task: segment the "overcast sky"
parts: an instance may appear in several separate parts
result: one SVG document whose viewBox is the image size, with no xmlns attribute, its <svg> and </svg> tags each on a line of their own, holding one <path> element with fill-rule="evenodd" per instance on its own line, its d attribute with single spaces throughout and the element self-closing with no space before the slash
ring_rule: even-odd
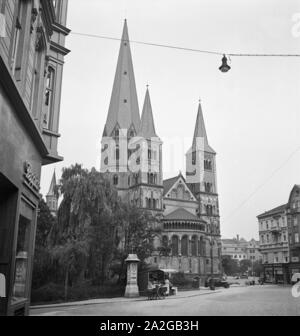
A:
<svg viewBox="0 0 300 336">
<path fill-rule="evenodd" d="M 219 72 L 222 57 L 135 44 L 131 44 L 140 109 L 142 108 L 147 82 L 150 86 L 150 92 L 157 133 L 163 140 L 166 153 L 171 142 L 180 137 L 186 148 L 190 147 L 193 134 L 196 118 L 198 101 L 201 97 L 209 144 L 217 151 L 217 168 L 221 218 L 221 229 L 223 237 L 229 238 L 239 234 L 247 239 L 259 237 L 256 215 L 287 202 L 292 185 L 300 183 L 300 75 L 300 58 L 231 57 L 231 71 L 226 74 Z M 74 32 L 95 34 L 121 38 L 124 17 L 128 20 L 129 35 L 132 40 L 232 53 L 300 53 L 300 38 L 295 21 L 300 15 L 300 1 L 292 0 L 253 0 L 249 1 L 231 0 L 91 0 L 87 1 L 71 0 L 69 4 L 68 27 Z M 54 167 L 59 178 L 61 168 L 79 162 L 87 168 L 95 167 L 100 168 L 100 142 L 108 110 L 120 43 L 116 41 L 82 37 L 71 34 L 67 40 L 67 46 L 72 52 L 66 58 L 64 74 L 61 111 L 59 153 L 66 159 L 63 163 L 43 168 L 42 176 L 42 193 L 47 193 Z M 164 179 L 185 171 L 184 149 L 179 146 L 174 163 L 170 164 L 170 155 L 164 155 Z"/>
</svg>

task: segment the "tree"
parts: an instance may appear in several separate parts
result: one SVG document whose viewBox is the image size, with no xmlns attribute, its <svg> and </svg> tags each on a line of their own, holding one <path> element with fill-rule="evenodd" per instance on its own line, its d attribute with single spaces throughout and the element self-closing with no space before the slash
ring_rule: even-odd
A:
<svg viewBox="0 0 300 336">
<path fill-rule="evenodd" d="M 246 259 L 242 260 L 240 262 L 240 272 L 243 273 L 247 272 L 250 269 L 252 269 L 252 262 L 250 260 Z"/>
<path fill-rule="evenodd" d="M 260 274 L 262 274 L 264 269 L 263 267 L 262 260 L 258 260 L 254 262 L 253 265 L 253 271 L 256 276 L 260 276 Z"/>
<path fill-rule="evenodd" d="M 114 272 L 119 275 L 119 280 L 125 279 L 126 269 L 125 260 L 129 254 L 136 253 L 141 262 L 140 267 L 145 264 L 146 259 L 150 257 L 154 250 L 154 239 L 161 234 L 161 230 L 159 224 L 159 220 L 149 212 L 124 202 L 120 213 L 122 221 L 121 230 L 121 246 L 116 252 L 114 260 L 119 265 L 118 270 Z"/>
<path fill-rule="evenodd" d="M 237 261 L 233 259 L 229 256 L 228 255 L 224 255 L 223 257 L 222 255 L 222 267 L 225 274 L 229 275 L 233 275 L 239 272 L 239 267 Z"/>
<path fill-rule="evenodd" d="M 71 279 L 77 275 L 81 267 L 85 260 L 88 255 L 88 247 L 86 241 L 82 240 L 70 239 L 63 245 L 57 246 L 56 245 L 52 251 L 53 258 L 57 260 L 59 265 L 61 266 L 65 275 L 64 285 L 65 287 L 64 295 L 66 301 L 68 297 L 68 290 L 69 284 Z"/>
<path fill-rule="evenodd" d="M 43 285 L 48 281 L 50 276 L 52 273 L 51 257 L 50 252 L 48 248 L 48 243 L 49 235 L 51 231 L 55 224 L 55 219 L 52 215 L 47 205 L 42 198 L 39 203 L 39 209 L 37 219 L 37 225 L 35 245 L 34 263 L 33 272 L 33 277 L 32 284 L 33 288 L 37 288 Z"/>
</svg>

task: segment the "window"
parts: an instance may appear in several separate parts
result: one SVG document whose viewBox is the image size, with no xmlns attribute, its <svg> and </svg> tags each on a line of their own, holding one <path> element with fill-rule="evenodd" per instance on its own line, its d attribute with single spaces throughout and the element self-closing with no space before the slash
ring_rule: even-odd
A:
<svg viewBox="0 0 300 336">
<path fill-rule="evenodd" d="M 11 67 L 12 73 L 14 76 L 17 69 L 17 57 L 18 59 L 20 49 L 21 41 L 20 36 L 21 38 L 22 24 L 22 10 L 23 4 L 22 6 L 22 1 L 18 1 L 18 6 L 16 19 L 15 24 L 15 28 L 13 37 L 12 41 L 11 60 Z"/>
<path fill-rule="evenodd" d="M 192 155 L 192 165 L 196 165 L 196 152 L 193 152 Z"/>
<path fill-rule="evenodd" d="M 21 204 L 19 222 L 17 244 L 16 257 L 15 270 L 13 291 L 12 304 L 16 303 L 20 300 L 26 298 L 27 292 L 28 268 L 28 261 L 30 249 L 30 235 L 31 227 L 33 223 L 35 217 L 35 213 L 33 208 L 28 205 L 22 200 Z"/>
<path fill-rule="evenodd" d="M 45 101 L 45 110 L 43 123 L 43 127 L 46 129 L 51 130 L 53 125 L 52 126 L 53 120 L 53 108 L 54 88 L 54 82 L 55 72 L 53 68 L 48 66 L 48 70 L 46 82 Z"/>
<path fill-rule="evenodd" d="M 295 233 L 295 242 L 296 244 L 299 243 L 299 233 Z"/>
<path fill-rule="evenodd" d="M 298 222 L 297 217 L 294 217 L 294 221 L 292 222 L 294 222 L 294 226 L 297 226 L 298 224 Z"/>
<path fill-rule="evenodd" d="M 116 160 L 119 161 L 120 159 L 120 151 L 118 147 L 116 150 Z"/>
<path fill-rule="evenodd" d="M 115 186 L 118 185 L 119 181 L 118 177 L 116 174 L 113 179 L 113 183 Z"/>
</svg>

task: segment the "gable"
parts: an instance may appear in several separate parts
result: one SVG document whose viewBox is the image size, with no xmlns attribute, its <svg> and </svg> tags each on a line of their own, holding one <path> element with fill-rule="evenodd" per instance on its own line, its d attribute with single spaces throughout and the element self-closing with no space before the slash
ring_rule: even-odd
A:
<svg viewBox="0 0 300 336">
<path fill-rule="evenodd" d="M 196 197 L 193 194 L 187 185 L 182 175 L 180 175 L 176 178 L 175 178 L 165 181 L 164 186 L 164 197 L 172 199 L 176 199 L 182 201 L 197 201 Z"/>
</svg>

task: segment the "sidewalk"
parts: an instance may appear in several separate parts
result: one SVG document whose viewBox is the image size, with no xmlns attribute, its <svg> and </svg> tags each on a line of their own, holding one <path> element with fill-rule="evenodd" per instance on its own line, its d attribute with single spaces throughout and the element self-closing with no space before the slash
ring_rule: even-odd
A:
<svg viewBox="0 0 300 336">
<path fill-rule="evenodd" d="M 139 301 L 148 301 L 146 297 L 140 297 L 131 299 L 123 297 L 118 298 L 113 298 L 109 299 L 105 298 L 101 299 L 97 299 L 82 301 L 65 303 L 45 305 L 35 306 L 31 306 L 30 309 L 32 311 L 39 309 L 70 307 L 92 305 L 118 303 L 132 302 Z M 213 294 L 222 292 L 219 289 L 212 291 L 206 288 L 200 288 L 200 290 L 186 291 L 179 291 L 176 296 L 172 296 L 165 298 L 168 300 L 180 299 L 185 298 Z"/>
</svg>

